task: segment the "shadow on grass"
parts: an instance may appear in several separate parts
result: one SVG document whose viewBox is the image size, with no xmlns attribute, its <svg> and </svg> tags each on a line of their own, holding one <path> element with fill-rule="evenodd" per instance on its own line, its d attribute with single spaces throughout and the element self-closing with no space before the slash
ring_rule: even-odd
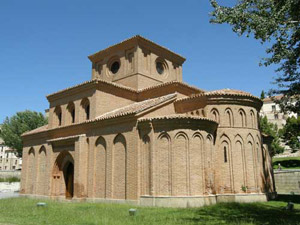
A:
<svg viewBox="0 0 300 225">
<path fill-rule="evenodd" d="M 255 203 L 251 204 L 227 203 L 221 203 L 216 205 L 196 210 L 192 218 L 185 218 L 186 222 L 190 222 L 194 224 L 256 224 L 260 225 L 265 224 L 280 225 L 278 224 L 291 225 L 300 224 L 300 210 L 295 210 L 291 212 L 284 209 L 284 206 L 272 206 L 264 204 Z"/>
<path fill-rule="evenodd" d="M 300 204 L 300 195 L 278 195 L 276 199 L 273 201 L 280 201 L 287 202 L 291 202 Z"/>
</svg>

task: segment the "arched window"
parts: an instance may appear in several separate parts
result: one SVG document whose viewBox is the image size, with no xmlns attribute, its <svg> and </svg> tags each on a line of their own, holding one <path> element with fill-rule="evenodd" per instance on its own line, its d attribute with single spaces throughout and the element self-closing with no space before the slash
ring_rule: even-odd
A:
<svg viewBox="0 0 300 225">
<path fill-rule="evenodd" d="M 225 120 L 224 122 L 225 126 L 233 127 L 233 116 L 232 112 L 230 108 L 227 108 L 225 111 Z"/>
<path fill-rule="evenodd" d="M 227 163 L 227 149 L 225 145 L 224 148 L 224 162 Z"/>
<path fill-rule="evenodd" d="M 85 120 L 89 120 L 90 118 L 90 103 L 88 99 L 86 98 L 84 98 L 81 103 L 82 109 L 83 107 L 84 114 L 84 118 Z"/>
<path fill-rule="evenodd" d="M 255 115 L 252 109 L 250 112 L 250 118 L 251 128 L 256 128 L 255 123 Z"/>
<path fill-rule="evenodd" d="M 69 115 L 69 121 L 67 122 L 71 123 L 74 123 L 75 121 L 75 106 L 73 102 L 70 102 L 67 107 Z"/>
<path fill-rule="evenodd" d="M 212 109 L 211 112 L 211 118 L 217 122 L 219 123 L 219 113 L 217 109 Z"/>
<path fill-rule="evenodd" d="M 61 126 L 62 124 L 62 111 L 60 106 L 57 106 L 55 109 L 54 114 L 55 112 L 55 121 L 56 125 Z"/>
<path fill-rule="evenodd" d="M 242 127 L 246 127 L 246 116 L 244 110 L 240 109 L 239 111 L 239 115 L 240 125 Z"/>
</svg>

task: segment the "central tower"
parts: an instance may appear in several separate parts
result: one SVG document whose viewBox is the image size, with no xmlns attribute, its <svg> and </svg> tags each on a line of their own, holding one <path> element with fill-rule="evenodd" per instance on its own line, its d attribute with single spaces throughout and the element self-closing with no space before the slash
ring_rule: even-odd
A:
<svg viewBox="0 0 300 225">
<path fill-rule="evenodd" d="M 118 44 L 111 46 L 88 57 L 92 62 L 92 79 L 100 79 L 121 84 L 133 88 L 137 90 L 142 89 L 162 83 L 173 81 L 182 81 L 182 65 L 186 59 L 183 57 L 149 40 L 137 35 Z"/>
</svg>

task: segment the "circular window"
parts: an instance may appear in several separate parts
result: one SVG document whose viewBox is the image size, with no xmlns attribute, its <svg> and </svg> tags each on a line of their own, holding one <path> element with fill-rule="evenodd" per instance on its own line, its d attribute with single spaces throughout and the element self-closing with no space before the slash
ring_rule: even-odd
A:
<svg viewBox="0 0 300 225">
<path fill-rule="evenodd" d="M 158 61 L 157 63 L 156 61 L 156 69 L 159 74 L 163 74 L 165 69 L 163 63 Z"/>
<path fill-rule="evenodd" d="M 112 63 L 110 69 L 113 74 L 116 74 L 118 71 L 120 67 L 120 63 L 117 61 L 116 61 Z"/>
</svg>

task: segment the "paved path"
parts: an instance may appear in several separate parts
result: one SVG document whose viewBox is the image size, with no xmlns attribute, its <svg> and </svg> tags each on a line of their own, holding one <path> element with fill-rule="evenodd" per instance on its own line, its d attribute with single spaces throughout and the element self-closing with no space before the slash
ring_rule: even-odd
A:
<svg viewBox="0 0 300 225">
<path fill-rule="evenodd" d="M 0 192 L 0 199 L 9 198 L 15 197 L 19 197 L 19 193 L 15 192 Z"/>
</svg>

